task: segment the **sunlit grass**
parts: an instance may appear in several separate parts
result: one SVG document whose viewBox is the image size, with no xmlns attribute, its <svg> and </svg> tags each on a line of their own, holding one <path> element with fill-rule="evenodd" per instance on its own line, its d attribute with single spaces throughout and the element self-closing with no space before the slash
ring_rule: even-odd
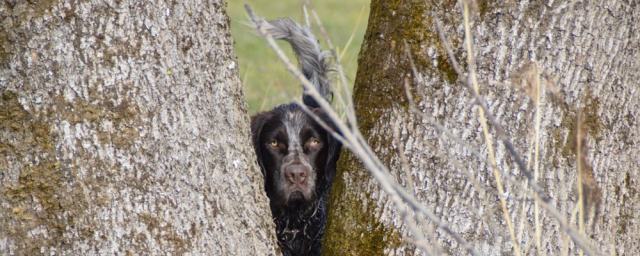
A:
<svg viewBox="0 0 640 256">
<path fill-rule="evenodd" d="M 275 1 L 253 0 L 229 0 L 227 10 L 231 20 L 233 38 L 236 44 L 235 48 L 240 68 L 240 76 L 243 80 L 245 97 L 249 105 L 249 114 L 262 110 L 267 110 L 277 105 L 289 102 L 301 96 L 302 88 L 296 78 L 292 76 L 280 62 L 277 56 L 268 46 L 262 38 L 252 33 L 249 27 L 245 25 L 249 20 L 244 9 L 244 3 L 249 4 L 259 15 L 268 19 L 275 19 L 283 17 L 289 17 L 303 24 L 305 23 L 301 0 L 285 0 Z M 355 78 L 357 63 L 357 57 L 367 24 L 370 0 L 325 0 L 311 2 L 319 15 L 332 42 L 338 48 L 342 64 L 348 79 L 352 82 Z M 313 26 L 314 33 L 319 37 L 324 49 L 327 49 L 325 42 L 319 30 Z M 353 33 L 353 39 L 346 51 L 342 52 Z M 285 49 L 291 49 L 284 41 L 279 44 Z M 293 59 L 293 52 L 288 50 L 289 57 Z"/>
</svg>

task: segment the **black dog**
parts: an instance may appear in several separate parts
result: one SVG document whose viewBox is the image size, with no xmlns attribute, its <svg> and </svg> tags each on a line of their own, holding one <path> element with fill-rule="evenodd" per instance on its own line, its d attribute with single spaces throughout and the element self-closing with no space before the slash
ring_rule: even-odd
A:
<svg viewBox="0 0 640 256">
<path fill-rule="evenodd" d="M 326 222 L 325 209 L 327 198 L 335 173 L 336 163 L 339 157 L 341 144 L 337 141 L 297 104 L 289 103 L 277 107 L 270 111 L 259 113 L 251 117 L 252 140 L 261 170 L 264 176 L 266 193 L 270 200 L 270 206 L 275 223 L 278 243 L 282 250 L 283 255 L 321 255 L 321 240 Z M 330 92 L 330 80 L 327 74 L 328 67 L 327 56 L 321 49 L 316 38 L 307 27 L 303 27 L 290 19 L 281 19 L 267 22 L 264 27 L 275 38 L 289 42 L 298 58 L 301 69 L 306 78 L 314 84 L 320 93 L 326 97 Z M 333 124 L 315 100 L 306 94 L 302 96 L 304 104 L 333 130 L 336 130 Z"/>
</svg>

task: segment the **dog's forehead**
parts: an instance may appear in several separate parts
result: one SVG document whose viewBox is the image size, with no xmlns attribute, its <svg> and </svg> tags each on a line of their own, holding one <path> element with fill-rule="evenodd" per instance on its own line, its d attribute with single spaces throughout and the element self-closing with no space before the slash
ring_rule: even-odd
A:
<svg viewBox="0 0 640 256">
<path fill-rule="evenodd" d="M 308 119 L 305 114 L 305 113 L 298 111 L 292 111 L 285 114 L 285 128 L 288 134 L 290 139 L 293 139 L 299 137 L 300 132 L 307 124 L 308 126 Z"/>
<path fill-rule="evenodd" d="M 286 120 L 291 123 L 304 123 L 304 120 L 302 119 L 306 119 L 306 115 L 304 112 L 298 111 L 288 111 L 290 112 L 286 113 Z"/>
</svg>

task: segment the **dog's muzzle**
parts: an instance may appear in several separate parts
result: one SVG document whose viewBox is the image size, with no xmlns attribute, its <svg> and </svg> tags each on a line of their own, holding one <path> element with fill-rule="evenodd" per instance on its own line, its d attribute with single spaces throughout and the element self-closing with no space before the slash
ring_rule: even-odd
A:
<svg viewBox="0 0 640 256">
<path fill-rule="evenodd" d="M 309 167 L 302 165 L 290 165 L 285 168 L 285 170 L 284 174 L 286 179 L 290 184 L 295 186 L 298 185 L 304 185 L 309 176 L 311 171 Z"/>
</svg>

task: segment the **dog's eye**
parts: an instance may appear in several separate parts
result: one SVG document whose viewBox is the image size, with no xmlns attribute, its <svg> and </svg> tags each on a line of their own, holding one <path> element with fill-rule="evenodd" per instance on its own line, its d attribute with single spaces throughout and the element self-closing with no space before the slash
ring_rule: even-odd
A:
<svg viewBox="0 0 640 256">
<path fill-rule="evenodd" d="M 271 147 L 278 147 L 279 143 L 277 141 L 273 140 L 274 141 L 270 141 L 269 144 Z"/>
<path fill-rule="evenodd" d="M 311 147 L 319 145 L 320 141 L 319 143 L 319 140 L 315 139 L 312 139 L 310 142 L 310 146 L 313 146 Z"/>
</svg>

